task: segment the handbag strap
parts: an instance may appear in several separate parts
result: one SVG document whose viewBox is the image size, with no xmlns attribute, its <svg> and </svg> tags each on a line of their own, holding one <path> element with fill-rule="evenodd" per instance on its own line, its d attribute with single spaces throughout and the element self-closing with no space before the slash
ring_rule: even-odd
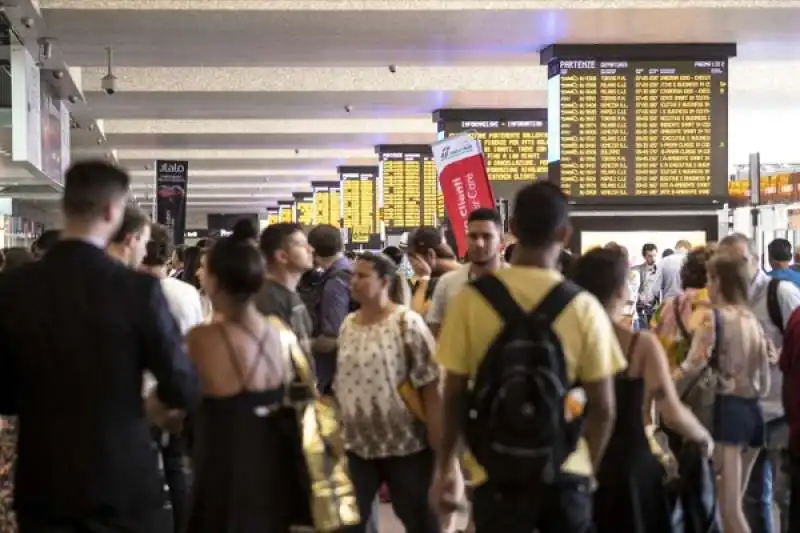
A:
<svg viewBox="0 0 800 533">
<path fill-rule="evenodd" d="M 682 301 L 680 296 L 677 296 L 673 301 L 673 309 L 675 321 L 678 328 L 682 336 L 687 342 L 691 343 L 692 337 L 691 333 L 689 332 L 684 323 L 682 317 L 681 308 L 684 302 Z"/>
<path fill-rule="evenodd" d="M 714 307 L 712 310 L 712 317 L 714 328 L 714 341 L 711 354 L 708 361 L 706 368 L 716 371 L 719 367 L 719 357 L 722 335 L 722 325 L 720 311 Z M 681 402 L 685 401 L 689 394 L 698 384 L 704 376 L 705 373 L 702 369 L 686 388 L 680 396 Z"/>
<path fill-rule="evenodd" d="M 408 309 L 404 309 L 399 315 L 399 324 L 401 347 L 401 356 L 404 360 L 406 365 L 406 370 L 409 377 L 410 378 L 412 359 L 411 352 L 406 339 L 408 330 L 407 323 L 408 313 Z"/>
</svg>

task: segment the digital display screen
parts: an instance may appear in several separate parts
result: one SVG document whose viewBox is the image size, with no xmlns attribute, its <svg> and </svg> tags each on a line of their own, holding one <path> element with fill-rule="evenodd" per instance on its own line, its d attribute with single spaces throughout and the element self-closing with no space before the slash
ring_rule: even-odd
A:
<svg viewBox="0 0 800 533">
<path fill-rule="evenodd" d="M 333 226 L 338 228 L 340 220 L 340 186 L 338 182 L 329 184 L 312 183 L 313 197 L 313 214 L 314 216 L 313 225 L 325 224 Z"/>
<path fill-rule="evenodd" d="M 490 181 L 533 181 L 539 179 L 545 180 L 548 176 L 548 136 L 546 120 L 496 120 L 466 121 L 444 122 L 444 130 L 447 137 L 468 131 L 481 142 L 486 162 L 488 176 Z"/>
<path fill-rule="evenodd" d="M 278 218 L 279 222 L 284 223 L 290 223 L 294 222 L 294 215 L 293 202 L 279 202 L 278 213 Z"/>
<path fill-rule="evenodd" d="M 304 226 L 312 226 L 314 222 L 314 197 L 313 192 L 309 194 L 295 194 L 294 206 L 295 220 L 300 224 Z"/>
<path fill-rule="evenodd" d="M 271 209 L 267 211 L 267 226 L 271 225 L 276 224 L 279 222 L 279 211 L 276 209 Z"/>
<path fill-rule="evenodd" d="M 552 162 L 560 160 L 560 182 L 563 191 L 574 198 L 607 197 L 721 197 L 727 196 L 728 77 L 727 60 L 634 61 L 556 60 L 550 61 L 548 88 L 552 95 L 548 108 L 548 122 L 559 140 L 551 143 L 549 157 Z"/>
<path fill-rule="evenodd" d="M 435 162 L 430 154 L 397 152 L 380 152 L 381 191 L 383 220 L 387 228 L 412 229 L 424 225 L 437 225 L 443 217 L 444 203 L 438 184 L 438 177 Z"/>
<path fill-rule="evenodd" d="M 350 230 L 350 243 L 368 243 L 371 235 L 376 233 L 376 185 L 377 177 L 376 172 L 352 172 L 342 171 L 340 175 L 342 210 L 343 228 Z"/>
</svg>

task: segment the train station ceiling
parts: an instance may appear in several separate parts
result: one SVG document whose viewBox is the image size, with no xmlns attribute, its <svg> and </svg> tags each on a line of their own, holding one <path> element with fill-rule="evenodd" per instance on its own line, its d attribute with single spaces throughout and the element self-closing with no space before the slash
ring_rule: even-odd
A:
<svg viewBox="0 0 800 533">
<path fill-rule="evenodd" d="M 437 135 L 430 113 L 437 108 L 503 108 L 544 107 L 546 103 L 546 71 L 539 65 L 538 50 L 551 43 L 667 43 L 738 42 L 740 55 L 730 64 L 731 109 L 751 110 L 793 104 L 800 87 L 800 1 L 768 0 L 350 0 L 40 0 L 48 30 L 71 65 L 80 68 L 86 103 L 74 112 L 100 120 L 108 141 L 100 144 L 84 134 L 76 144 L 74 158 L 111 153 L 136 176 L 135 192 L 141 199 L 152 195 L 154 159 L 189 159 L 189 208 L 192 213 L 250 211 L 265 208 L 309 188 L 311 179 L 335 178 L 337 165 L 375 163 L 374 144 L 431 143 Z M 118 93 L 110 97 L 100 90 L 109 45 L 113 51 L 113 73 L 118 79 Z"/>
</svg>

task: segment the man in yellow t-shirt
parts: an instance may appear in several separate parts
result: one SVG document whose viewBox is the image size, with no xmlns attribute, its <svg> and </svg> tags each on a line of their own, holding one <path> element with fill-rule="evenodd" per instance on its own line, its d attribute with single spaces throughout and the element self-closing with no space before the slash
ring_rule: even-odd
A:
<svg viewBox="0 0 800 533">
<path fill-rule="evenodd" d="M 552 485 L 543 487 L 531 479 L 531 486 L 511 488 L 493 483 L 491 477 L 474 492 L 473 510 L 477 533 L 505 533 L 538 531 L 542 533 L 587 533 L 592 528 L 591 483 L 594 468 L 598 465 L 614 427 L 615 415 L 614 376 L 626 367 L 626 363 L 607 314 L 600 303 L 587 292 L 580 292 L 553 321 L 553 330 L 559 338 L 564 356 L 569 389 L 579 381 L 590 406 L 586 414 L 583 434 L 575 450 L 563 464 L 561 473 Z M 431 493 L 431 504 L 446 512 L 452 462 L 462 430 L 461 424 L 468 396 L 468 382 L 475 375 L 491 345 L 504 326 L 501 317 L 473 286 L 466 286 L 454 299 L 448 307 L 439 337 L 437 358 L 446 371 L 443 396 L 442 435 Z M 518 240 L 513 266 L 494 273 L 523 310 L 531 311 L 563 278 L 556 268 L 560 253 L 571 234 L 568 201 L 557 187 L 543 181 L 527 186 L 516 195 L 511 227 Z"/>
</svg>

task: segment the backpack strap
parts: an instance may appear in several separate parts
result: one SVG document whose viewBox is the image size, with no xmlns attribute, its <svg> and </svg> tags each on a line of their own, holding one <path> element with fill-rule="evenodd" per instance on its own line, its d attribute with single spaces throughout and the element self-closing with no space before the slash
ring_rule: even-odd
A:
<svg viewBox="0 0 800 533">
<path fill-rule="evenodd" d="M 552 324 L 560 314 L 578 294 L 582 291 L 581 287 L 571 281 L 563 280 L 553 288 L 535 308 L 532 313 L 544 319 L 548 324 Z"/>
<path fill-rule="evenodd" d="M 562 281 L 552 288 L 549 292 L 530 313 L 525 313 L 509 292 L 505 284 L 494 275 L 486 275 L 472 282 L 472 286 L 484 297 L 501 317 L 506 325 L 518 323 L 525 320 L 530 316 L 535 315 L 543 319 L 546 323 L 551 324 L 563 310 L 582 289 L 577 285 L 569 281 Z"/>
<path fill-rule="evenodd" d="M 674 317 L 677 326 L 683 339 L 691 343 L 692 339 L 692 335 L 691 334 L 686 327 L 683 321 L 681 308 L 685 302 L 682 299 L 680 295 L 674 298 L 672 302 L 673 305 Z M 689 302 L 690 307 L 692 302 Z"/>
<path fill-rule="evenodd" d="M 484 298 L 500 316 L 506 325 L 519 323 L 527 318 L 526 314 L 509 292 L 505 284 L 493 275 L 485 275 L 470 283 Z"/>
<path fill-rule="evenodd" d="M 778 297 L 778 291 L 781 281 L 780 279 L 772 278 L 769 282 L 767 288 L 767 310 L 771 321 L 783 335 L 784 329 L 783 319 Z"/>
</svg>

